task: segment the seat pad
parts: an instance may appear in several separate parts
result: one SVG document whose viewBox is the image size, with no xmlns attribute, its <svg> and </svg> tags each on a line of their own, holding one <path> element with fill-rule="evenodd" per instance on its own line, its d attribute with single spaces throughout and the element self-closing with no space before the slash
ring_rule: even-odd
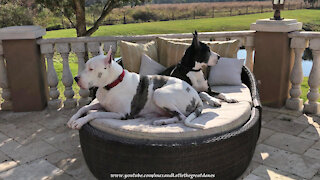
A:
<svg viewBox="0 0 320 180">
<path fill-rule="evenodd" d="M 89 122 L 92 126 L 98 129 L 114 135 L 131 138 L 146 139 L 157 139 L 161 140 L 176 139 L 181 139 L 225 133 L 237 128 L 241 126 L 250 119 L 252 104 L 252 100 L 249 88 L 243 84 L 239 86 L 213 86 L 211 89 L 225 94 L 239 101 L 238 103 L 230 103 L 222 102 L 220 107 L 212 107 L 205 103 L 204 104 L 204 108 L 201 115 L 192 121 L 192 123 L 204 124 L 205 128 L 201 129 L 192 128 L 185 126 L 183 122 L 168 125 L 156 126 L 152 124 L 152 121 L 167 118 L 165 117 L 139 118 L 127 120 L 105 119 L 95 119 Z"/>
</svg>

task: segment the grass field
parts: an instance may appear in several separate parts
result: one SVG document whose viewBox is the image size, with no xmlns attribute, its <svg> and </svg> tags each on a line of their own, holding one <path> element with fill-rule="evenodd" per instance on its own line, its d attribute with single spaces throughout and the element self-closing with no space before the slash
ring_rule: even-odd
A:
<svg viewBox="0 0 320 180">
<path fill-rule="evenodd" d="M 97 32 L 92 35 L 94 36 L 128 35 L 156 34 L 169 33 L 182 33 L 191 32 L 195 30 L 202 31 L 224 31 L 241 30 L 245 30 L 249 29 L 250 24 L 258 19 L 271 17 L 273 13 L 265 13 L 261 14 L 257 14 L 237 16 L 229 17 L 213 18 L 190 20 L 182 20 L 162 22 L 143 23 L 135 24 L 105 26 L 101 26 Z M 320 25 L 320 10 L 296 10 L 292 11 L 286 11 L 282 13 L 282 16 L 286 18 L 293 18 L 305 23 L 311 23 Z M 45 37 L 46 38 L 75 37 L 75 30 L 71 29 L 65 30 L 49 31 Z M 54 65 L 56 69 L 59 79 L 61 80 L 62 74 L 62 65 L 60 56 L 55 56 L 55 60 Z M 76 58 L 72 54 L 70 57 L 70 66 L 73 76 L 77 75 L 77 67 Z M 305 102 L 308 89 L 307 78 L 305 78 L 302 84 L 302 97 Z M 76 98 L 79 98 L 78 92 L 79 88 L 75 83 L 72 88 L 75 90 Z M 64 92 L 64 87 L 60 80 L 59 82 L 58 88 L 60 92 Z M 65 99 L 64 95 L 61 94 L 62 99 Z"/>
<path fill-rule="evenodd" d="M 258 19 L 273 17 L 273 13 L 263 13 L 261 14 L 255 14 L 235 16 L 228 17 L 210 18 L 190 20 L 183 20 L 167 21 L 144 23 L 128 24 L 124 24 L 105 26 L 101 26 L 98 31 L 96 31 L 92 36 L 102 36 L 125 35 L 132 35 L 155 34 L 178 33 L 189 33 L 197 29 L 199 32 L 212 31 L 226 31 L 243 30 L 247 30 L 250 28 L 250 24 L 256 21 Z M 282 16 L 286 18 L 296 19 L 301 22 L 305 23 L 309 23 L 316 24 L 320 25 L 320 10 L 308 10 L 294 10 L 281 12 Z M 74 37 L 76 37 L 76 31 L 73 29 L 63 29 L 65 30 L 48 31 L 44 38 Z"/>
</svg>

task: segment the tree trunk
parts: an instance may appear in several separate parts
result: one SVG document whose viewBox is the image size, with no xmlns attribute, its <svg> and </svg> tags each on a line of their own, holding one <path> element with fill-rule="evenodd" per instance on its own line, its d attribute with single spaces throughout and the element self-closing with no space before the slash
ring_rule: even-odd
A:
<svg viewBox="0 0 320 180">
<path fill-rule="evenodd" d="M 76 25 L 77 37 L 86 36 L 86 27 L 85 10 L 85 0 L 73 0 L 75 7 L 76 21 Z"/>
</svg>

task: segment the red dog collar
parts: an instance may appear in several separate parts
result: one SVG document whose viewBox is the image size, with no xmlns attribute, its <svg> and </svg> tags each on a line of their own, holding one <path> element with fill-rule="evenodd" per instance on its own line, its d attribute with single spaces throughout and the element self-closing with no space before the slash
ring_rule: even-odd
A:
<svg viewBox="0 0 320 180">
<path fill-rule="evenodd" d="M 123 79 L 125 75 L 125 71 L 123 69 L 123 71 L 116 80 L 109 84 L 104 87 L 106 90 L 109 90 L 116 86 L 121 82 L 122 82 Z"/>
</svg>

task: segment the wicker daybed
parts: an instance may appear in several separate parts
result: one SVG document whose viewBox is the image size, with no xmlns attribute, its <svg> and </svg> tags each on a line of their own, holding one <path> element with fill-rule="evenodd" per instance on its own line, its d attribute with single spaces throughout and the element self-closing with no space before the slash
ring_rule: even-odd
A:
<svg viewBox="0 0 320 180">
<path fill-rule="evenodd" d="M 135 138 L 128 133 L 128 137 L 122 134 L 109 133 L 89 123 L 84 125 L 80 131 L 80 139 L 82 151 L 86 162 L 93 175 L 99 179 L 110 179 L 110 174 L 117 174 L 121 173 L 126 174 L 134 173 L 147 174 L 161 174 L 182 173 L 197 174 L 201 173 L 210 174 L 215 174 L 215 179 L 235 179 L 241 175 L 247 168 L 252 158 L 260 132 L 261 124 L 261 106 L 255 80 L 253 74 L 243 65 L 241 77 L 242 83 L 249 88 L 252 100 L 252 106 L 248 117 L 242 125 L 227 132 L 223 132 L 200 136 L 191 136 L 187 138 L 151 138 Z"/>
</svg>

